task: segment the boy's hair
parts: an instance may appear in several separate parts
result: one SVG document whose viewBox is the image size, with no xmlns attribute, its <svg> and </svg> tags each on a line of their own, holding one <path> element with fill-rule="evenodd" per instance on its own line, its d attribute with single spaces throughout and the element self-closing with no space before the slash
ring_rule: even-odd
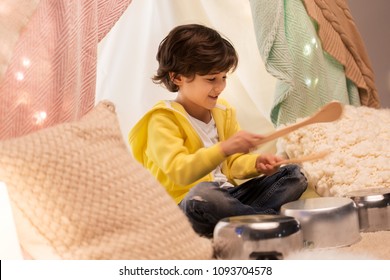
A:
<svg viewBox="0 0 390 280">
<path fill-rule="evenodd" d="M 169 91 L 176 92 L 180 89 L 173 82 L 170 73 L 174 76 L 180 74 L 188 78 L 194 78 L 195 74 L 204 75 L 215 72 L 234 71 L 238 63 L 238 56 L 233 46 L 228 40 L 224 38 L 215 30 L 202 25 L 194 24 L 176 26 L 169 34 L 161 41 L 156 58 L 159 63 L 157 73 L 152 79 L 155 84 L 164 84 Z"/>
</svg>

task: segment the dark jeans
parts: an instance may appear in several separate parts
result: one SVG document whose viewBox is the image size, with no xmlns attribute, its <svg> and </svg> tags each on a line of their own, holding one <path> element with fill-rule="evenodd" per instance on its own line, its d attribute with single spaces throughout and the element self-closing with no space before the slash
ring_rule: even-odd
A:
<svg viewBox="0 0 390 280">
<path fill-rule="evenodd" d="M 264 176 L 253 178 L 238 186 L 227 189 L 220 188 L 217 182 L 203 182 L 193 187 L 190 191 L 178 205 L 185 213 L 196 232 L 201 235 L 212 237 L 214 228 L 218 221 L 224 218 L 233 216 L 257 214 L 277 214 L 283 204 L 296 200 L 303 194 L 307 187 L 307 178 L 301 173 L 299 165 L 287 165 L 280 168 L 277 173 L 269 176 Z"/>
</svg>

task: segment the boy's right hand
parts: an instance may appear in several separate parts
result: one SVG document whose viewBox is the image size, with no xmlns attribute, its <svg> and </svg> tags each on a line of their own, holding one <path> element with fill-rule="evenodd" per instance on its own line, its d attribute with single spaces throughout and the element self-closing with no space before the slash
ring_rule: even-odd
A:
<svg viewBox="0 0 390 280">
<path fill-rule="evenodd" d="M 239 131 L 227 140 L 221 142 L 221 146 L 222 150 L 226 156 L 229 156 L 236 153 L 248 153 L 253 150 L 257 148 L 257 145 L 258 141 L 264 138 L 264 136 L 257 134 L 252 133 L 245 131 Z"/>
</svg>

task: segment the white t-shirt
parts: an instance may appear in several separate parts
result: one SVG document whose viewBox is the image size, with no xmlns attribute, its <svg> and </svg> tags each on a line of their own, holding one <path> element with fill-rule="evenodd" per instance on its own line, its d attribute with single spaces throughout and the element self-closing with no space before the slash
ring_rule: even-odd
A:
<svg viewBox="0 0 390 280">
<path fill-rule="evenodd" d="M 217 143 L 219 139 L 214 119 L 211 117 L 210 123 L 205 123 L 189 115 L 187 115 L 192 125 L 197 132 L 205 147 L 209 147 Z M 229 183 L 226 176 L 222 173 L 220 164 L 212 173 L 214 178 L 214 182 L 219 183 L 220 187 L 227 188 L 234 186 L 230 183 Z"/>
</svg>

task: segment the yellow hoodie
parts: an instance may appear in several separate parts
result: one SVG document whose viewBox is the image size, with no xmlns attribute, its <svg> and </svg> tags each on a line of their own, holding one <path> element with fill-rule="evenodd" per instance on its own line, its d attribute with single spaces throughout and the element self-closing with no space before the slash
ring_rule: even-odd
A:
<svg viewBox="0 0 390 280">
<path fill-rule="evenodd" d="M 188 119 L 188 115 L 185 110 L 179 103 L 172 101 L 160 101 L 148 112 L 138 122 L 129 133 L 129 141 L 133 155 L 166 189 L 176 203 L 179 203 L 193 186 L 204 181 L 213 181 L 212 171 L 222 162 L 222 171 L 231 183 L 235 185 L 234 179 L 246 179 L 259 175 L 255 167 L 255 161 L 259 154 L 235 154 L 226 158 L 220 146 L 220 142 L 210 147 L 205 148 L 202 141 Z M 216 106 L 211 112 L 215 121 L 220 141 L 226 140 L 240 129 L 236 119 L 235 110 L 226 101 L 219 99 Z"/>
</svg>

